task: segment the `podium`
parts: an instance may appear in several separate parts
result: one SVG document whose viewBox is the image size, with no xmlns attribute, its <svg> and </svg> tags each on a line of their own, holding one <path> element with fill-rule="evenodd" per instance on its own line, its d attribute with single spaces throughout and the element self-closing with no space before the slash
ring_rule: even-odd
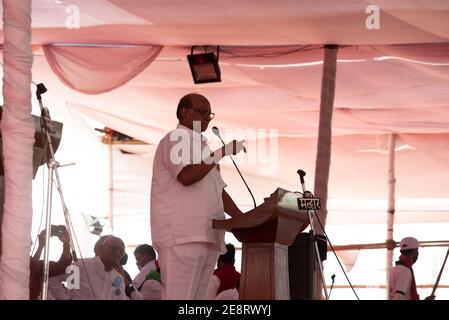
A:
<svg viewBox="0 0 449 320">
<path fill-rule="evenodd" d="M 213 220 L 213 229 L 224 229 L 232 233 L 242 244 L 242 263 L 239 296 L 240 300 L 290 300 L 289 281 L 288 248 L 294 241 L 298 234 L 304 230 L 309 224 L 309 219 L 306 214 L 281 207 L 276 203 L 278 189 L 267 201 L 254 209 L 240 216 L 224 220 Z"/>
</svg>

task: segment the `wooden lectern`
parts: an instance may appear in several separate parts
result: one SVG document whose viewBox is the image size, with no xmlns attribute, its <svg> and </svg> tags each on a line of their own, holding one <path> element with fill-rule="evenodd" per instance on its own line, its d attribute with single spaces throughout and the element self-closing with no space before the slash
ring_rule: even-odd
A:
<svg viewBox="0 0 449 320">
<path fill-rule="evenodd" d="M 268 200 L 256 208 L 240 216 L 224 220 L 213 220 L 213 229 L 224 229 L 233 233 L 238 240 L 243 243 L 242 250 L 242 263 L 239 296 L 240 300 L 290 300 L 288 264 L 288 248 L 294 241 L 298 234 L 308 226 L 310 220 L 306 214 L 283 208 L 277 205 L 277 189 Z"/>
</svg>

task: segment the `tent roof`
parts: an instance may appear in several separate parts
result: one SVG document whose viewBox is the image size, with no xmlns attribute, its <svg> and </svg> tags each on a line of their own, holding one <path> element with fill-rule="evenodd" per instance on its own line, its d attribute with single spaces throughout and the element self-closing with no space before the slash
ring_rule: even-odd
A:
<svg viewBox="0 0 449 320">
<path fill-rule="evenodd" d="M 369 1 L 353 0 L 336 1 L 332 0 L 311 1 L 303 0 L 286 0 L 281 2 L 270 0 L 229 1 L 179 0 L 93 0 L 89 1 L 75 0 L 33 0 L 33 43 L 38 44 L 70 41 L 83 43 L 88 42 L 143 43 L 160 44 L 170 46 L 207 44 L 222 45 L 274 45 L 319 44 L 327 43 L 340 44 L 386 44 L 447 42 L 449 35 L 448 21 L 449 3 L 442 1 L 398 0 L 394 1 L 384 0 Z M 370 30 L 365 27 L 365 20 L 371 14 L 370 5 L 377 5 L 380 11 L 380 30 Z M 64 27 L 71 22 L 71 14 L 79 8 L 81 28 L 75 32 Z"/>
<path fill-rule="evenodd" d="M 250 183 L 261 198 L 278 186 L 299 190 L 296 170 L 301 167 L 308 172 L 307 185 L 312 190 L 318 128 L 323 44 L 329 43 L 345 45 L 338 52 L 337 79 L 333 128 L 334 137 L 329 190 L 330 197 L 360 198 L 386 198 L 387 143 L 389 133 L 398 133 L 397 160 L 397 198 L 447 197 L 449 188 L 449 104 L 449 2 L 408 0 L 388 1 L 313 1 L 214 1 L 94 0 L 90 1 L 34 0 L 33 5 L 33 45 L 72 44 L 79 46 L 100 45 L 105 46 L 103 55 L 87 55 L 71 60 L 69 71 L 78 75 L 92 87 L 99 81 L 95 67 L 99 61 L 114 58 L 107 48 L 131 45 L 162 45 L 163 49 L 154 61 L 134 78 L 115 90 L 97 95 L 87 95 L 65 87 L 51 70 L 42 50 L 36 46 L 32 80 L 45 83 L 51 95 L 63 100 L 71 110 L 76 110 L 110 127 L 153 145 L 176 124 L 174 110 L 180 97 L 189 92 L 196 91 L 208 97 L 217 116 L 213 123 L 224 130 L 277 130 L 279 137 L 276 170 L 267 175 L 261 175 L 260 164 L 241 164 Z M 223 82 L 194 86 L 186 59 L 192 45 L 221 45 L 220 62 Z M 380 30 L 367 30 L 365 23 L 368 16 L 366 9 L 371 3 L 380 7 Z M 80 30 L 68 29 L 72 22 L 78 8 L 80 15 Z M 250 198 L 239 193 L 240 203 L 251 203 Z"/>
</svg>

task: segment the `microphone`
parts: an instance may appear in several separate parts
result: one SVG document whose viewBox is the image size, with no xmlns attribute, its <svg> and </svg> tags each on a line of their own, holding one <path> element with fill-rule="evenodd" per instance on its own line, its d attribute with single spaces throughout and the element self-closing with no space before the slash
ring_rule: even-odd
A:
<svg viewBox="0 0 449 320">
<path fill-rule="evenodd" d="M 239 169 L 233 159 L 231 155 L 229 155 L 232 161 L 240 176 L 249 192 L 252 198 L 254 206 L 254 208 L 256 208 L 256 204 L 255 199 L 249 187 Z M 225 145 L 226 145 L 222 138 L 221 137 L 219 130 L 215 125 L 213 128 L 212 126 L 212 132 L 220 139 L 224 146 Z"/>
<path fill-rule="evenodd" d="M 44 84 L 42 83 L 40 83 L 36 85 L 36 95 L 38 100 L 41 101 L 41 94 L 45 93 L 47 90 Z"/>
<path fill-rule="evenodd" d="M 334 273 L 331 277 L 332 281 L 331 287 L 330 289 L 328 298 L 330 298 L 330 293 L 331 295 L 332 290 L 335 280 L 336 275 Z"/>
<path fill-rule="evenodd" d="M 43 83 L 40 83 L 36 85 L 36 96 L 38 100 L 41 111 L 41 125 L 42 127 L 47 129 L 50 133 L 54 134 L 55 130 L 52 122 L 48 108 L 44 107 L 43 108 L 41 95 L 46 92 L 48 91 Z"/>
<path fill-rule="evenodd" d="M 300 177 L 301 184 L 304 184 L 304 177 L 306 174 L 306 172 L 300 169 L 299 170 L 298 168 L 297 173 Z"/>
<path fill-rule="evenodd" d="M 106 133 L 108 132 L 104 129 L 98 128 L 94 128 L 95 131 L 98 131 L 102 133 Z"/>
</svg>

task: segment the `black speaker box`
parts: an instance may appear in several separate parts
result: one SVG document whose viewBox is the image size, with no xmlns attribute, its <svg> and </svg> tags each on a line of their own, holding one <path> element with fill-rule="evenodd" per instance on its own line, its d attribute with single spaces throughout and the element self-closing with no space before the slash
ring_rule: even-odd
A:
<svg viewBox="0 0 449 320">
<path fill-rule="evenodd" d="M 312 238 L 311 233 L 300 233 L 297 237 L 294 242 L 289 248 L 288 252 L 289 258 L 289 276 L 290 296 L 291 300 L 313 300 L 314 294 L 315 281 L 314 276 L 316 251 L 314 247 L 314 243 Z M 325 260 L 327 256 L 327 243 L 324 236 L 318 235 L 317 238 L 318 249 L 321 261 Z"/>
</svg>

